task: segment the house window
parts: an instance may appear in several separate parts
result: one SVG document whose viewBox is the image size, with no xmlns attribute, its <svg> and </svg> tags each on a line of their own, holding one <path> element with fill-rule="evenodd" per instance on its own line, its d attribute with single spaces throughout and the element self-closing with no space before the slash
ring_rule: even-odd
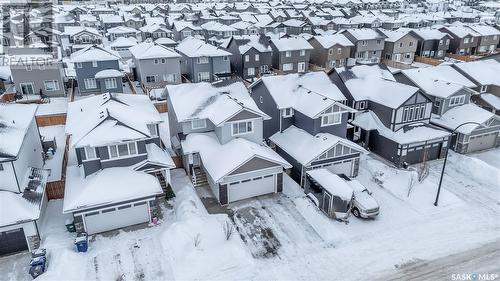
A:
<svg viewBox="0 0 500 281">
<path fill-rule="evenodd" d="M 250 133 L 254 132 L 253 131 L 253 122 L 251 121 L 242 121 L 244 122 L 240 122 L 234 123 L 232 125 L 232 135 L 240 135 Z"/>
<path fill-rule="evenodd" d="M 291 57 L 291 51 L 286 51 L 285 53 L 285 57 Z"/>
<path fill-rule="evenodd" d="M 197 59 L 197 63 L 200 64 L 205 64 L 209 62 L 209 61 L 208 57 L 198 57 Z"/>
<path fill-rule="evenodd" d="M 191 121 L 191 125 L 192 129 L 202 129 L 206 128 L 206 119 L 196 119 Z"/>
<path fill-rule="evenodd" d="M 26 65 L 26 70 L 28 71 L 32 71 L 32 66 L 30 65 Z"/>
<path fill-rule="evenodd" d="M 210 79 L 210 73 L 208 72 L 199 72 L 198 75 L 198 81 L 206 81 Z"/>
<path fill-rule="evenodd" d="M 367 41 L 366 40 L 362 40 L 361 43 L 362 46 L 366 46 L 367 45 Z"/>
<path fill-rule="evenodd" d="M 175 74 L 164 74 L 163 77 L 163 81 L 173 83 L 177 81 L 177 75 Z"/>
<path fill-rule="evenodd" d="M 410 47 L 413 46 L 414 42 L 412 41 L 410 41 L 409 44 Z"/>
<path fill-rule="evenodd" d="M 76 65 L 77 68 L 82 68 L 82 63 L 81 62 L 77 62 Z"/>
<path fill-rule="evenodd" d="M 0 171 L 3 171 L 4 170 L 3 165 L 4 164 L 0 163 Z"/>
<path fill-rule="evenodd" d="M 249 62 L 249 55 L 245 55 L 245 62 Z"/>
<path fill-rule="evenodd" d="M 465 44 L 469 43 L 469 38 L 464 38 L 464 42 Z"/>
<path fill-rule="evenodd" d="M 96 151 L 94 147 L 93 147 L 87 146 L 89 147 L 84 147 L 85 159 L 88 160 L 95 159 L 97 158 L 96 153 Z"/>
<path fill-rule="evenodd" d="M 48 91 L 54 91 L 59 90 L 59 85 L 57 81 L 55 80 L 46 80 L 48 81 L 44 81 L 45 90 Z"/>
<path fill-rule="evenodd" d="M 283 111 L 283 117 L 287 118 L 292 117 L 294 113 L 293 108 L 285 108 Z"/>
<path fill-rule="evenodd" d="M 45 65 L 44 64 L 40 64 L 39 66 L 39 70 L 45 70 Z"/>
<path fill-rule="evenodd" d="M 223 60 L 226 61 L 228 61 L 228 56 L 223 56 Z"/>
<path fill-rule="evenodd" d="M 255 54 L 255 61 L 259 61 L 260 59 L 260 55 L 259 54 Z"/>
<path fill-rule="evenodd" d="M 439 43 L 439 45 L 443 45 L 443 40 L 440 40 Z"/>
<path fill-rule="evenodd" d="M 254 76 L 255 74 L 255 68 L 248 68 L 247 72 L 248 70 L 248 76 Z"/>
<path fill-rule="evenodd" d="M 434 106 L 439 107 L 441 105 L 441 101 L 438 99 L 437 98 L 434 102 Z"/>
<path fill-rule="evenodd" d="M 446 39 L 446 45 L 449 45 L 450 41 L 450 39 Z"/>
<path fill-rule="evenodd" d="M 98 67 L 98 65 L 97 61 L 92 61 L 92 67 Z"/>
<path fill-rule="evenodd" d="M 358 109 L 361 110 L 365 109 L 366 107 L 366 101 L 361 101 L 359 102 L 358 103 Z"/>
<path fill-rule="evenodd" d="M 137 146 L 136 142 L 128 142 L 130 143 L 126 143 L 115 145 L 111 145 L 108 147 L 109 149 L 110 158 L 116 158 L 129 156 L 138 154 L 137 153 Z"/>
<path fill-rule="evenodd" d="M 465 100 L 465 95 L 461 95 L 459 96 L 455 96 L 451 97 L 449 102 L 449 106 L 454 106 L 464 104 Z"/>
<path fill-rule="evenodd" d="M 155 64 L 159 64 L 159 59 L 154 59 L 153 62 Z"/>
<path fill-rule="evenodd" d="M 289 71 L 293 70 L 293 64 L 291 63 L 285 63 L 287 64 L 283 64 L 283 71 Z"/>
<path fill-rule="evenodd" d="M 333 125 L 342 123 L 341 122 L 341 112 L 335 112 L 333 111 L 333 107 L 328 108 L 330 109 L 325 110 L 321 116 L 321 127 Z"/>
<path fill-rule="evenodd" d="M 263 97 L 261 95 L 259 98 L 259 101 L 262 105 L 263 101 Z"/>
<path fill-rule="evenodd" d="M 305 56 L 305 52 L 306 54 L 305 50 L 300 50 L 300 56 Z"/>
<path fill-rule="evenodd" d="M 403 43 L 401 41 L 399 45 L 401 47 L 403 47 Z"/>
<path fill-rule="evenodd" d="M 485 85 L 482 85 L 480 89 L 480 93 L 485 93 L 487 91 L 487 87 L 489 86 Z"/>
<path fill-rule="evenodd" d="M 155 124 L 147 124 L 148 129 L 150 132 L 151 136 L 158 136 L 158 134 L 157 125 Z"/>
<path fill-rule="evenodd" d="M 156 81 L 156 75 L 149 75 L 147 76 L 146 77 L 146 82 L 149 83 L 155 83 Z"/>
<path fill-rule="evenodd" d="M 333 53 L 333 49 L 329 49 L 328 51 L 329 55 L 332 55 Z"/>
<path fill-rule="evenodd" d="M 498 36 L 496 35 L 494 35 L 493 38 L 493 40 L 497 40 Z"/>
<path fill-rule="evenodd" d="M 86 78 L 88 79 L 84 79 L 84 84 L 86 89 L 95 89 L 97 88 L 96 79 L 94 78 Z"/>
<path fill-rule="evenodd" d="M 182 33 L 184 37 L 188 37 L 191 36 L 191 31 L 183 31 Z"/>
<path fill-rule="evenodd" d="M 105 84 L 105 88 L 108 89 L 113 89 L 117 88 L 117 83 L 115 78 L 107 78 L 104 80 Z"/>
<path fill-rule="evenodd" d="M 341 48 L 337 48 L 337 54 L 341 54 L 342 53 L 342 49 Z"/>
<path fill-rule="evenodd" d="M 162 58 L 161 61 L 162 64 L 165 64 L 166 63 L 166 59 L 164 58 Z"/>
</svg>

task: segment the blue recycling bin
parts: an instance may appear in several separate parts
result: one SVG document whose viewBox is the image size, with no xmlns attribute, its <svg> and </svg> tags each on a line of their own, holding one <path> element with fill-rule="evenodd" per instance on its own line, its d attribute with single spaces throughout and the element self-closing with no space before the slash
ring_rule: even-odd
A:
<svg viewBox="0 0 500 281">
<path fill-rule="evenodd" d="M 47 266 L 46 249 L 39 249 L 32 252 L 32 257 L 30 262 L 30 266 L 29 273 L 31 275 L 33 279 L 37 278 L 38 276 L 45 272 Z"/>
<path fill-rule="evenodd" d="M 78 233 L 74 243 L 78 252 L 87 252 L 88 248 L 88 237 L 86 233 Z"/>
</svg>

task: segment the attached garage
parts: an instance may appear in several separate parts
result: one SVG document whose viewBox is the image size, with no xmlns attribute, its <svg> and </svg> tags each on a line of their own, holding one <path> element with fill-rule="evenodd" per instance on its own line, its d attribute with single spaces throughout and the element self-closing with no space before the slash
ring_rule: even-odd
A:
<svg viewBox="0 0 500 281">
<path fill-rule="evenodd" d="M 16 228 L 18 229 L 7 230 L 9 231 L 0 232 L 0 256 L 28 250 L 28 246 L 27 242 L 23 228 Z"/>
<path fill-rule="evenodd" d="M 232 202 L 252 197 L 271 193 L 275 193 L 275 177 L 274 173 L 269 175 L 261 176 L 247 179 L 239 181 L 232 182 L 228 184 L 228 201 Z"/>
<path fill-rule="evenodd" d="M 118 206 L 111 207 L 93 211 L 83 214 L 83 218 L 86 231 L 89 234 L 99 233 L 141 223 L 145 223 L 150 221 L 150 215 L 147 201 L 141 201 L 143 202 L 130 203 Z"/>
<path fill-rule="evenodd" d="M 349 177 L 351 177 L 353 173 L 353 159 L 349 159 L 351 160 L 348 160 L 330 163 L 332 164 L 326 167 L 326 168 L 335 174 L 343 174 Z"/>
<path fill-rule="evenodd" d="M 493 133 L 471 136 L 469 138 L 469 142 L 467 150 L 468 153 L 487 149 L 495 147 L 498 135 L 498 132 L 493 132 Z"/>
</svg>

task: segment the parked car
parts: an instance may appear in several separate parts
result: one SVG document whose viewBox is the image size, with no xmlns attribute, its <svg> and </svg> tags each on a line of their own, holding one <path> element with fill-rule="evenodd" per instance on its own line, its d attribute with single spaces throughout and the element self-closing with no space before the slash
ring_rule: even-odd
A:
<svg viewBox="0 0 500 281">
<path fill-rule="evenodd" d="M 372 192 L 370 191 L 357 180 L 347 180 L 346 182 L 350 185 L 354 192 L 353 206 L 351 211 L 355 217 L 368 218 L 373 218 L 379 214 L 379 205 L 377 201 L 371 196 Z"/>
</svg>

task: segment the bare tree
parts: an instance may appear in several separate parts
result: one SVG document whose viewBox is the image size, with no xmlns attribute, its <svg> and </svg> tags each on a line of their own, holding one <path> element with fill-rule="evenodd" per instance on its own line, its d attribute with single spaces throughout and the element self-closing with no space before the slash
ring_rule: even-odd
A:
<svg viewBox="0 0 500 281">
<path fill-rule="evenodd" d="M 412 192 L 416 182 L 416 177 L 418 177 L 418 173 L 414 171 L 411 171 L 409 180 L 408 181 L 408 190 L 407 197 L 409 197 L 411 193 Z"/>
<path fill-rule="evenodd" d="M 223 229 L 224 235 L 227 241 L 230 239 L 234 231 L 234 225 L 230 222 L 227 219 L 223 225 Z"/>
<path fill-rule="evenodd" d="M 426 149 L 425 148 L 422 158 L 422 160 L 417 170 L 418 176 L 418 182 L 420 183 L 428 176 L 429 172 L 429 164 L 428 160 L 429 156 L 429 151 Z"/>
</svg>

